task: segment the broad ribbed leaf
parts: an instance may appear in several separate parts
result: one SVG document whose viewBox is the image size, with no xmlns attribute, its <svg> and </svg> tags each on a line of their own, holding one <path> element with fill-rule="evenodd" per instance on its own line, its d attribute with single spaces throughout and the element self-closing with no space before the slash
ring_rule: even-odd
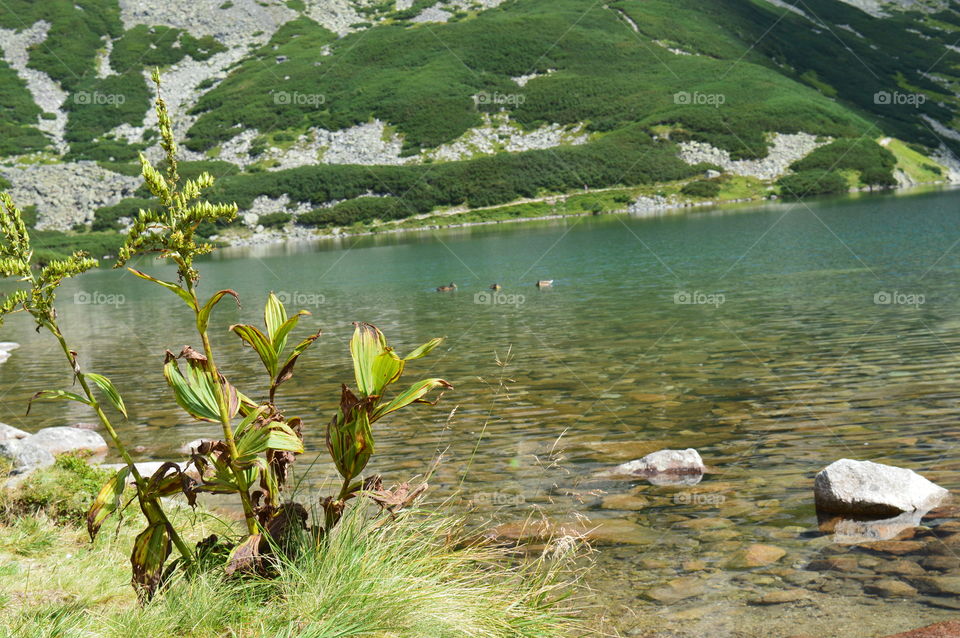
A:
<svg viewBox="0 0 960 638">
<path fill-rule="evenodd" d="M 369 396 L 375 393 L 376 384 L 373 370 L 376 359 L 385 349 L 385 341 L 381 332 L 375 327 L 366 323 L 356 322 L 355 331 L 350 343 L 350 350 L 353 361 L 356 381 L 358 391 L 364 396 Z"/>
<path fill-rule="evenodd" d="M 307 338 L 298 344 L 279 372 L 276 376 L 276 380 L 274 385 L 274 389 L 282 383 L 290 379 L 293 375 L 293 369 L 300 355 L 316 341 L 320 337 L 321 333 L 319 330 L 317 333 Z"/>
<path fill-rule="evenodd" d="M 112 405 L 122 413 L 126 419 L 128 416 L 123 400 L 121 396 L 111 381 L 105 376 L 94 373 L 86 373 L 83 377 L 92 381 L 102 390 L 104 394 L 110 401 Z"/>
<path fill-rule="evenodd" d="M 285 321 L 276 331 L 271 337 L 274 350 L 278 356 L 282 353 L 286 345 L 287 337 L 297 324 L 301 316 L 309 315 L 310 313 L 304 310 L 302 310 Z"/>
<path fill-rule="evenodd" d="M 376 420 L 392 412 L 407 406 L 415 402 L 424 403 L 432 403 L 423 399 L 424 397 L 435 388 L 441 388 L 448 389 L 454 387 L 443 379 L 435 378 L 418 381 L 401 393 L 388 403 L 380 406 L 374 411 L 373 420 Z"/>
<path fill-rule="evenodd" d="M 230 330 L 236 333 L 243 341 L 251 346 L 256 351 L 272 379 L 277 376 L 278 356 L 270 339 L 254 326 L 242 324 L 230 326 Z"/>
<path fill-rule="evenodd" d="M 127 269 L 140 278 L 153 282 L 165 288 L 178 295 L 192 310 L 197 310 L 196 304 L 193 298 L 189 292 L 177 284 L 157 279 L 147 274 L 132 268 Z"/>
<path fill-rule="evenodd" d="M 372 395 L 381 396 L 387 386 L 399 379 L 403 372 L 404 366 L 404 360 L 400 359 L 395 353 L 392 348 L 388 347 L 381 353 L 375 357 L 371 371 L 373 383 Z"/>
<path fill-rule="evenodd" d="M 91 541 L 95 540 L 97 534 L 104 521 L 115 511 L 119 508 L 126 483 L 130 470 L 129 466 L 124 466 L 102 486 L 101 490 L 88 511 L 86 517 L 88 531 Z"/>
<path fill-rule="evenodd" d="M 133 550 L 131 554 L 131 562 L 133 570 L 133 583 L 141 600 L 147 601 L 151 599 L 161 579 L 164 565 L 171 549 L 170 539 L 166 526 L 163 522 L 157 522 L 152 524 L 135 539 Z"/>
<path fill-rule="evenodd" d="M 30 410 L 34 401 L 39 399 L 50 400 L 66 400 L 78 402 L 87 405 L 92 405 L 88 399 L 75 393 L 61 390 L 44 390 L 34 394 L 31 398 L 28 403 L 27 415 L 29 415 Z"/>
<path fill-rule="evenodd" d="M 233 296 L 238 307 L 240 307 L 240 302 L 238 294 L 232 288 L 219 291 L 213 295 L 198 313 L 197 320 L 197 327 L 200 332 L 206 332 L 212 311 L 216 305 L 224 296 L 229 295 Z"/>
<path fill-rule="evenodd" d="M 283 424 L 276 423 L 270 428 L 267 444 L 267 449 L 287 451 L 299 454 L 304 453 L 303 443 L 300 437 L 288 427 Z"/>
<path fill-rule="evenodd" d="M 254 462 L 258 455 L 264 452 L 268 449 L 268 442 L 270 435 L 270 431 L 266 428 L 259 427 L 247 430 L 236 442 L 237 451 L 238 457 L 236 462 L 239 467 L 248 467 Z"/>
<path fill-rule="evenodd" d="M 183 377 L 176 359 L 171 353 L 165 362 L 163 371 L 168 383 L 174 391 L 176 402 L 186 411 L 194 417 L 200 420 L 211 421 L 219 421 L 220 417 L 219 405 L 216 398 L 215 389 L 208 375 L 198 371 L 194 371 L 194 366 L 188 365 L 189 377 Z"/>
<path fill-rule="evenodd" d="M 442 338 L 435 338 L 420 346 L 413 351 L 404 358 L 405 361 L 409 361 L 421 358 L 425 356 L 442 343 L 444 339 Z"/>
<path fill-rule="evenodd" d="M 265 307 L 264 314 L 264 319 L 268 337 L 272 343 L 276 343 L 276 336 L 280 327 L 287 321 L 287 314 L 284 305 L 272 291 L 268 297 Z"/>
</svg>

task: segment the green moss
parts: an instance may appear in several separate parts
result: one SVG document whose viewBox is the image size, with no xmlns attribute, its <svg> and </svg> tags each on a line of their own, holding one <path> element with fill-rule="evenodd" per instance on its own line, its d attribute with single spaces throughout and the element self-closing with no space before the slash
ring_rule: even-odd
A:
<svg viewBox="0 0 960 638">
<path fill-rule="evenodd" d="M 89 465 L 84 455 L 66 454 L 58 456 L 53 466 L 35 471 L 26 478 L 16 490 L 4 496 L 3 505 L 3 516 L 6 518 L 42 512 L 49 518 L 57 522 L 79 524 L 85 519 L 86 512 L 102 486 L 109 477 L 109 473 Z"/>
</svg>

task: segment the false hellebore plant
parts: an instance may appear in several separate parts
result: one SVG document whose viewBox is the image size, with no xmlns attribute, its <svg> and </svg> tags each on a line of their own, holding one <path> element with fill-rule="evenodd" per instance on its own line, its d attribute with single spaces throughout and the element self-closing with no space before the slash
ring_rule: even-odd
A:
<svg viewBox="0 0 960 638">
<path fill-rule="evenodd" d="M 186 346 L 177 354 L 167 351 L 162 370 L 178 405 L 197 420 L 219 423 L 223 438 L 206 442 L 193 451 L 187 468 L 166 462 L 151 477 L 143 477 L 91 388 L 92 383 L 110 403 L 126 417 L 127 409 L 116 387 L 104 376 L 81 370 L 78 353 L 67 344 L 58 324 L 54 304 L 56 291 L 62 281 L 98 265 L 81 252 L 39 268 L 33 262 L 30 240 L 20 212 L 6 194 L 0 195 L 0 275 L 17 278 L 28 285 L 0 299 L 0 317 L 23 309 L 58 339 L 82 393 L 54 390 L 40 391 L 34 398 L 73 400 L 93 408 L 126 465 L 104 485 L 86 517 L 92 540 L 109 515 L 121 508 L 124 488 L 131 479 L 148 526 L 135 540 L 131 556 L 134 586 L 143 601 L 149 600 L 177 564 L 194 570 L 202 558 L 228 554 L 226 572 L 265 570 L 265 556 L 284 547 L 288 533 L 309 528 L 306 508 L 280 498 L 295 456 L 303 452 L 303 420 L 285 415 L 275 402 L 278 387 L 291 378 L 298 359 L 321 335 L 317 331 L 287 352 L 289 336 L 306 310 L 288 317 L 282 302 L 271 292 L 264 308 L 264 329 L 242 323 L 229 329 L 258 354 L 269 380 L 264 396 L 255 402 L 219 373 L 208 329 L 213 308 L 228 295 L 239 301 L 236 291 L 222 289 L 203 302 L 198 295 L 199 274 L 194 265 L 195 257 L 211 251 L 213 246 L 196 239 L 197 226 L 205 222 L 230 221 L 236 214 L 236 205 L 207 203 L 202 196 L 215 182 L 206 172 L 195 179 L 180 180 L 172 122 L 160 94 L 159 74 L 153 72 L 158 94 L 156 105 L 165 164 L 161 173 L 141 154 L 142 176 L 160 206 L 139 212 L 115 265 L 120 268 L 136 255 L 154 253 L 175 263 L 179 281 L 164 281 L 130 267 L 131 272 L 176 294 L 193 313 L 201 349 Z M 357 390 L 342 387 L 339 409 L 327 427 L 325 444 L 344 482 L 337 496 L 323 499 L 324 521 L 316 524 L 312 535 L 320 542 L 339 520 L 348 500 L 364 493 L 390 513 L 408 505 L 426 486 L 412 490 L 405 484 L 394 490 L 383 490 L 379 477 L 359 480 L 374 451 L 373 423 L 414 403 L 426 403 L 430 391 L 452 387 L 444 379 L 424 379 L 388 399 L 385 391 L 402 376 L 406 362 L 425 356 L 442 341 L 434 338 L 401 359 L 376 327 L 358 322 L 350 345 Z M 191 550 L 163 511 L 161 498 L 183 492 L 191 506 L 200 492 L 238 495 L 247 531 L 241 541 L 231 546 L 211 536 Z M 172 544 L 181 556 L 168 565 Z"/>
</svg>

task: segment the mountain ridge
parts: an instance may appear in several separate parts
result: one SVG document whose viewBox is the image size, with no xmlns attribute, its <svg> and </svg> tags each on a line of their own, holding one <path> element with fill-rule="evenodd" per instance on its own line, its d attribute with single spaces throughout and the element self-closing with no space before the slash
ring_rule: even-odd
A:
<svg viewBox="0 0 960 638">
<path fill-rule="evenodd" d="M 434 0 L 302 2 L 89 0 L 35 4 L 17 0 L 0 9 L 1 76 L 11 80 L 0 94 L 6 137 L 0 148 L 0 173 L 26 205 L 36 205 L 39 227 L 72 234 L 119 230 L 146 200 L 127 176 L 136 175 L 136 153 L 158 158 L 145 67 L 160 66 L 187 164 L 223 177 L 219 197 L 237 201 L 245 213 L 235 227 L 207 230 L 232 240 L 279 239 L 296 227 L 364 230 L 451 210 L 507 205 L 519 200 L 617 187 L 633 199 L 655 195 L 688 202 L 812 194 L 820 191 L 948 181 L 957 174 L 960 49 L 951 45 L 960 29 L 960 15 L 946 3 L 726 0 L 711 3 L 616 0 L 592 5 L 574 0 Z M 773 142 L 800 133 L 818 140 L 806 150 L 830 161 L 784 160 Z M 61 183 L 84 189 L 104 179 L 113 185 L 89 201 L 63 196 Z M 777 174 L 733 170 L 766 162 Z M 589 202 L 607 211 L 611 202 Z"/>
</svg>

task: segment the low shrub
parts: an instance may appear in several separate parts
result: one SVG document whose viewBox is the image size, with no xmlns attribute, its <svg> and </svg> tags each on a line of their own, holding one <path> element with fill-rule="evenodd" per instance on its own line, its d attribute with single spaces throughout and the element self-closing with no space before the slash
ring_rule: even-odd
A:
<svg viewBox="0 0 960 638">
<path fill-rule="evenodd" d="M 834 172 L 822 170 L 808 170 L 780 178 L 777 183 L 780 188 L 781 196 L 786 199 L 798 200 L 810 196 L 846 193 L 849 189 L 849 184 L 843 176 Z"/>
<path fill-rule="evenodd" d="M 682 194 L 694 197 L 708 199 L 716 197 L 721 192 L 721 185 L 717 181 L 711 180 L 697 180 L 684 185 L 681 190 Z"/>
</svg>

